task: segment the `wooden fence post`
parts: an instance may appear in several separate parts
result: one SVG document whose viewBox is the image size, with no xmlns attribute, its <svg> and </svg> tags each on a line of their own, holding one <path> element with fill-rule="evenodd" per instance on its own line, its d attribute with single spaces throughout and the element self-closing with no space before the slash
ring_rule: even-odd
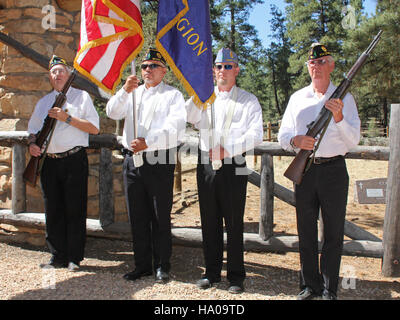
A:
<svg viewBox="0 0 400 320">
<path fill-rule="evenodd" d="M 12 148 L 12 213 L 15 214 L 27 211 L 26 210 L 26 186 L 23 180 L 23 173 L 25 169 L 26 160 L 25 156 L 26 152 L 26 146 L 18 143 L 15 143 Z"/>
<path fill-rule="evenodd" d="M 106 227 L 114 222 L 114 200 L 113 193 L 114 195 L 113 184 L 113 176 L 112 155 L 112 151 L 107 148 L 101 148 L 100 156 L 99 173 L 99 218 L 101 227 Z"/>
<path fill-rule="evenodd" d="M 400 130 L 399 126 L 400 120 L 400 104 L 391 104 L 390 127 L 390 150 L 387 185 L 386 205 L 386 209 L 384 221 L 383 240 L 384 253 L 383 257 L 382 272 L 383 276 L 400 276 Z"/>
<path fill-rule="evenodd" d="M 177 192 L 182 192 L 182 167 L 179 155 L 176 160 L 176 164 L 174 182 L 174 190 Z"/>
<path fill-rule="evenodd" d="M 259 235 L 262 240 L 266 240 L 273 235 L 273 219 L 274 197 L 274 179 L 273 160 L 273 156 L 267 154 L 263 154 L 261 158 L 261 166 L 260 197 L 260 214 L 259 231 Z"/>
</svg>

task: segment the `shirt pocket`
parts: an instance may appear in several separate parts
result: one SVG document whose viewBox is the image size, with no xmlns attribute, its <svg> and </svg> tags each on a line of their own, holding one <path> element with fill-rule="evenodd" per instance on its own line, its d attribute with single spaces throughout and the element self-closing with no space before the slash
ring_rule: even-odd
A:
<svg viewBox="0 0 400 320">
<path fill-rule="evenodd" d="M 244 118 L 243 108 L 236 106 L 236 108 L 234 114 L 232 118 L 232 122 L 230 127 L 233 128 L 238 128 L 242 127 L 245 119 Z"/>
<path fill-rule="evenodd" d="M 66 112 L 73 117 L 82 118 L 82 113 L 80 108 L 67 103 L 64 108 L 65 113 Z"/>
</svg>

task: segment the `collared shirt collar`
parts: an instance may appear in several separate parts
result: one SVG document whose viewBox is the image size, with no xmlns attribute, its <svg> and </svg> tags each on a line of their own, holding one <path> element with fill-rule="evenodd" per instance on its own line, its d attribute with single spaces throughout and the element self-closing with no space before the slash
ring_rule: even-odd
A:
<svg viewBox="0 0 400 320">
<path fill-rule="evenodd" d="M 145 84 L 144 87 L 145 92 L 151 93 L 155 93 L 160 87 L 161 89 L 164 84 L 162 80 L 158 85 L 152 87 L 146 88 Z"/>
<path fill-rule="evenodd" d="M 230 91 L 220 91 L 218 88 L 218 86 L 215 87 L 215 92 L 216 96 L 217 96 L 223 99 L 226 99 L 232 96 L 233 89 L 237 86 L 235 85 L 233 85 Z"/>
<path fill-rule="evenodd" d="M 307 87 L 307 91 L 306 96 L 310 98 L 314 97 L 318 99 L 320 99 L 315 93 L 314 89 L 313 88 L 312 83 Z M 335 87 L 332 82 L 330 82 L 326 92 L 325 91 L 324 97 L 329 96 L 334 92 L 335 88 Z"/>
</svg>

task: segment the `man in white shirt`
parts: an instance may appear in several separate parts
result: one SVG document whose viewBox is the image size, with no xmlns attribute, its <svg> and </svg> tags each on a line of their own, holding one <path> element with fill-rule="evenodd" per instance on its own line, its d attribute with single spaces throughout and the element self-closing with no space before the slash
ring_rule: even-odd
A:
<svg viewBox="0 0 400 320">
<path fill-rule="evenodd" d="M 176 148 L 183 141 L 183 137 L 186 126 L 186 113 L 183 95 L 176 89 L 166 84 L 162 81 L 167 71 L 166 62 L 157 50 L 150 49 L 143 61 L 141 67 L 144 84 L 139 87 L 139 79 L 134 75 L 129 76 L 124 85 L 109 101 L 106 108 L 107 115 L 114 120 L 125 119 L 122 143 L 124 147 L 123 154 L 125 155 L 123 171 L 127 207 L 132 230 L 135 270 L 124 275 L 125 280 L 133 281 L 141 277 L 150 275 L 155 271 L 155 280 L 162 283 L 169 280 L 170 260 L 172 249 L 171 222 L 170 214 L 172 209 L 173 191 L 173 183 Z M 135 94 L 137 111 L 137 137 L 134 136 L 133 113 L 133 94 Z M 140 166 L 132 159 L 138 154 L 142 154 L 144 164 Z"/>
<path fill-rule="evenodd" d="M 358 144 L 360 137 L 360 122 L 356 104 L 352 95 L 348 93 L 343 100 L 337 99 L 329 99 L 336 88 L 330 80 L 330 75 L 335 66 L 332 56 L 324 45 L 317 43 L 310 48 L 307 64 L 312 83 L 308 86 L 294 93 L 291 97 L 282 120 L 278 136 L 279 143 L 284 149 L 298 152 L 300 149 L 313 150 L 317 140 L 305 135 L 307 131 L 307 125 L 316 119 L 323 105 L 331 112 L 333 116 L 315 154 L 315 159 L 304 175 L 300 184 L 295 186 L 297 224 L 299 239 L 299 247 L 301 264 L 300 285 L 301 291 L 297 298 L 301 300 L 311 299 L 321 295 L 323 299 L 336 299 L 339 272 L 344 233 L 344 225 L 346 210 L 349 180 L 344 157 L 347 152 Z M 320 209 L 324 228 L 324 239 L 319 266 L 318 261 L 318 240 L 317 221 Z"/>
<path fill-rule="evenodd" d="M 236 87 L 236 78 L 239 73 L 238 59 L 235 53 L 229 49 L 224 48 L 219 51 L 215 61 L 214 73 L 217 84 L 215 88 L 216 99 L 213 105 L 215 117 L 215 129 L 212 136 L 211 131 L 211 116 L 210 107 L 206 110 L 199 109 L 190 98 L 187 102 L 188 122 L 194 124 L 196 128 L 200 130 L 200 149 L 197 170 L 197 177 L 203 240 L 203 246 L 206 269 L 205 273 L 196 285 L 200 288 L 205 289 L 220 281 L 223 258 L 224 243 L 223 238 L 223 220 L 225 220 L 227 235 L 227 278 L 230 283 L 228 291 L 232 293 L 241 293 L 244 289 L 245 272 L 243 254 L 243 220 L 245 205 L 247 184 L 246 165 L 244 153 L 252 149 L 263 140 L 263 126 L 261 106 L 254 95 Z M 222 165 L 218 170 L 214 170 L 211 161 L 222 161 Z"/>
<path fill-rule="evenodd" d="M 28 124 L 29 142 L 29 151 L 31 155 L 37 157 L 41 155 L 42 151 L 36 143 L 36 134 L 40 131 L 47 116 L 58 120 L 48 146 L 41 172 L 41 185 L 44 197 L 46 220 L 46 241 L 52 255 L 50 262 L 41 266 L 67 267 L 72 271 L 78 269 L 80 263 L 83 259 L 86 235 L 87 196 L 88 174 L 88 163 L 86 151 L 89 141 L 89 134 L 99 134 L 99 117 L 90 97 L 87 92 L 70 87 L 66 95 L 66 103 L 60 108 L 56 107 L 51 108 L 57 96 L 62 90 L 70 75 L 70 71 L 65 60 L 54 55 L 49 65 L 49 79 L 54 90 L 39 100 Z"/>
</svg>

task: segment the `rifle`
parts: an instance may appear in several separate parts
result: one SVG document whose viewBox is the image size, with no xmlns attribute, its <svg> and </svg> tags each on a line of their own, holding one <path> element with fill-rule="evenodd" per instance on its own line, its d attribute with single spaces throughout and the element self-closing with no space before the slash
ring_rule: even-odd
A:
<svg viewBox="0 0 400 320">
<path fill-rule="evenodd" d="M 354 77 L 364 64 L 368 57 L 379 41 L 383 30 L 380 30 L 368 47 L 361 55 L 329 99 L 343 99 L 349 88 Z M 284 176 L 299 185 L 301 181 L 306 169 L 307 162 L 310 156 L 316 150 L 307 150 L 301 149 L 298 153 L 285 172 Z M 306 135 L 314 138 L 324 130 L 324 128 L 328 126 L 332 118 L 332 114 L 324 105 L 316 119 L 316 120 L 307 125 L 308 130 Z"/>
<path fill-rule="evenodd" d="M 40 172 L 50 140 L 56 124 L 57 119 L 47 116 L 44 121 L 42 129 L 37 133 L 36 138 L 35 144 L 39 146 L 41 150 L 46 143 L 45 149 L 39 157 L 31 156 L 30 160 L 23 174 L 23 178 L 25 182 L 35 187 L 37 182 L 37 177 L 39 176 Z M 66 94 L 72 83 L 76 75 L 76 70 L 74 69 L 64 86 L 61 92 L 57 96 L 51 108 L 57 107 L 61 108 L 64 104 L 66 100 Z"/>
</svg>

